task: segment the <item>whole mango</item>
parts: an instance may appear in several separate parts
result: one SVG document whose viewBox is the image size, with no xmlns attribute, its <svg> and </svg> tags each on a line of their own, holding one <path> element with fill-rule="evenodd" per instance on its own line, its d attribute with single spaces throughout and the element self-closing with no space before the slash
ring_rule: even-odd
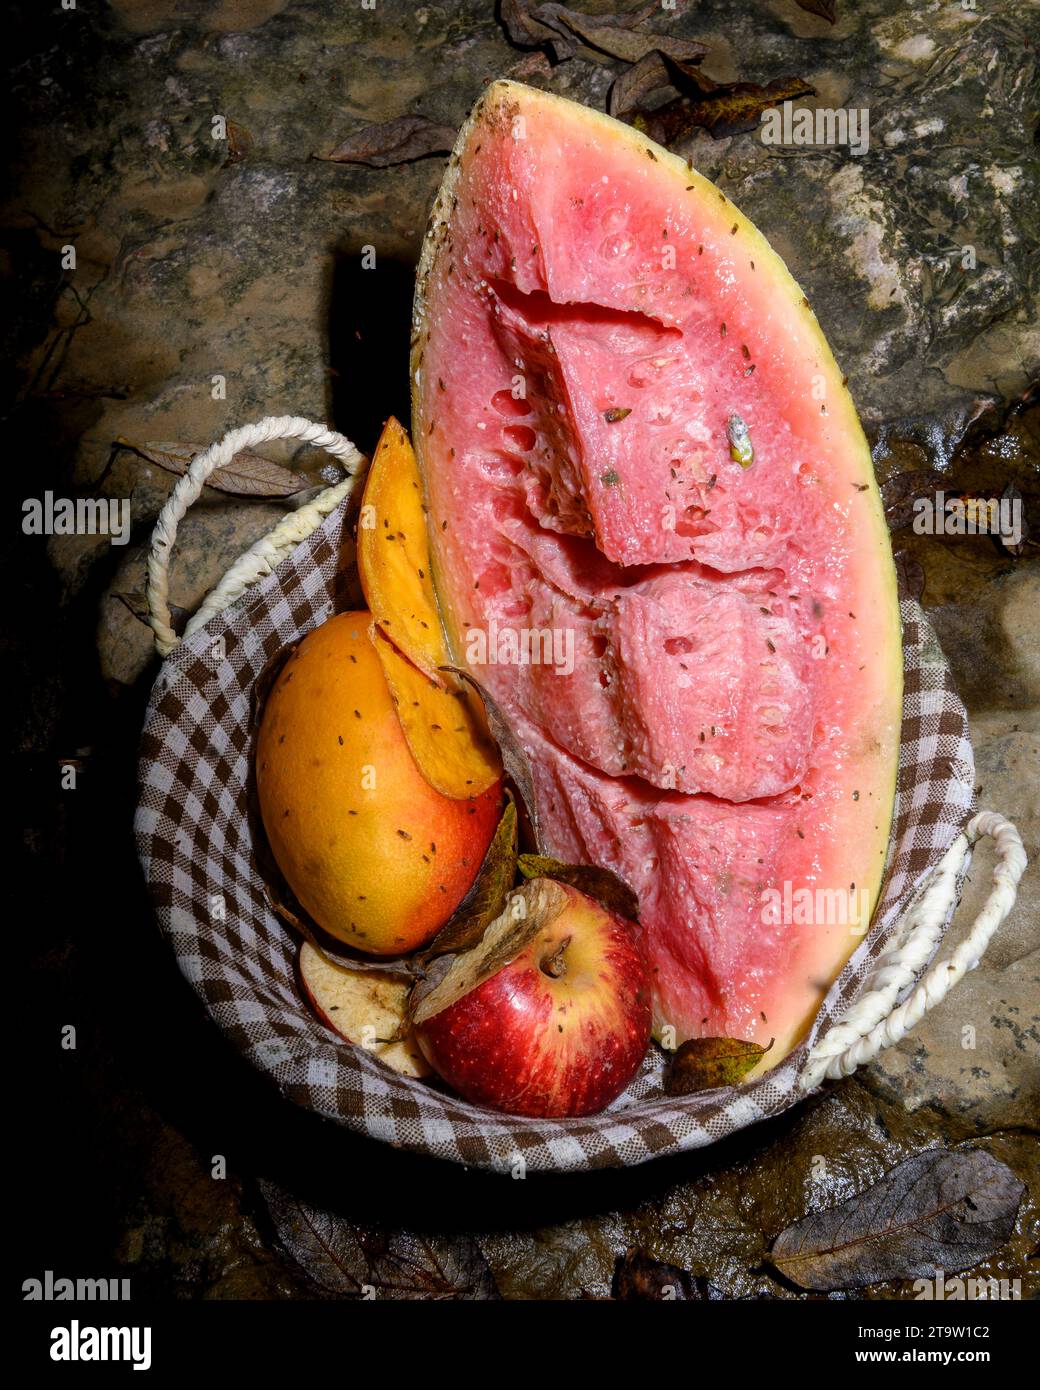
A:
<svg viewBox="0 0 1040 1390">
<path fill-rule="evenodd" d="M 302 641 L 280 671 L 265 704 L 256 745 L 256 781 L 262 819 L 276 863 L 301 904 L 322 929 L 360 951 L 376 955 L 405 955 L 429 941 L 457 907 L 476 875 L 496 827 L 502 802 L 501 780 L 470 799 L 448 797 L 426 782 L 411 754 L 370 634 L 372 619 L 368 612 L 351 612 L 332 617 Z"/>
</svg>

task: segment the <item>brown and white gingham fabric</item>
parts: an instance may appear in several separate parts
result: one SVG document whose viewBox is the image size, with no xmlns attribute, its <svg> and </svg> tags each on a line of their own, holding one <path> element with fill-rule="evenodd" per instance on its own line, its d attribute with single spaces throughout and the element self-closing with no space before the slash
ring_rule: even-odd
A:
<svg viewBox="0 0 1040 1390">
<path fill-rule="evenodd" d="M 143 732 L 135 829 L 138 850 L 157 916 L 183 971 L 230 1042 L 292 1101 L 375 1139 L 472 1166 L 509 1170 L 520 1161 L 530 1170 L 567 1170 L 636 1165 L 655 1157 L 702 1147 L 788 1107 L 800 1096 L 795 1082 L 809 1046 L 858 996 L 877 956 L 920 884 L 967 820 L 973 807 L 974 769 L 966 718 L 934 632 L 915 599 L 902 599 L 905 693 L 896 812 L 885 889 L 870 932 L 830 991 L 807 1039 L 783 1064 L 755 1083 L 677 1099 L 662 1093 L 660 1055 L 650 1057 L 626 1094 L 599 1116 L 561 1122 L 501 1116 L 472 1106 L 433 1084 L 399 1076 L 362 1049 L 339 1041 L 304 1005 L 293 973 L 298 941 L 267 904 L 254 850 L 260 829 L 249 809 L 255 683 L 273 657 L 336 611 L 349 607 L 354 577 L 342 561 L 353 554 L 341 506 L 263 582 L 188 640 L 165 662 L 152 692 Z"/>
</svg>

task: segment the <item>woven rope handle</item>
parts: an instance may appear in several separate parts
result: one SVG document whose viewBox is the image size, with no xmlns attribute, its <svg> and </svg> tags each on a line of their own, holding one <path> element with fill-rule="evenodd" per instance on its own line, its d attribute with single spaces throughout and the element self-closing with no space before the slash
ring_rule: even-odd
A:
<svg viewBox="0 0 1040 1390">
<path fill-rule="evenodd" d="M 237 428 L 194 458 L 186 473 L 181 477 L 159 515 L 154 528 L 148 562 L 147 603 L 157 651 L 165 657 L 182 641 L 172 629 L 169 605 L 169 566 L 179 524 L 213 471 L 230 463 L 237 452 L 277 439 L 298 439 L 321 448 L 343 463 L 348 476 L 284 518 L 235 562 L 186 625 L 185 637 L 192 634 L 238 598 L 252 584 L 272 571 L 286 554 L 312 533 L 321 522 L 352 490 L 368 461 L 345 436 L 299 416 L 268 417 L 257 423 Z"/>
<path fill-rule="evenodd" d="M 989 942 L 1015 902 L 1017 886 L 1026 866 L 1026 856 L 1017 828 L 1002 816 L 989 811 L 978 813 L 949 848 L 908 911 L 891 944 L 885 949 L 867 983 L 867 991 L 815 1045 L 800 1076 L 800 1085 L 810 1091 L 824 1080 L 847 1076 L 906 1035 L 928 1010 L 941 1001 L 966 973 L 977 966 Z M 996 853 L 991 892 L 966 937 L 947 959 L 935 963 L 900 1004 L 897 1000 L 911 987 L 939 941 L 949 913 L 956 903 L 959 874 L 974 843 L 984 835 L 994 838 Z"/>
</svg>

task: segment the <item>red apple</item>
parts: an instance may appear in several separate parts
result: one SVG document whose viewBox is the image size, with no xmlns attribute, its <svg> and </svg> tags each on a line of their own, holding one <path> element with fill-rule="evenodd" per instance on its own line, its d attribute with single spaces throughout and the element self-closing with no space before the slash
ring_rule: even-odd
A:
<svg viewBox="0 0 1040 1390">
<path fill-rule="evenodd" d="M 514 892 L 507 910 L 488 929 L 479 945 L 455 958 L 445 974 L 412 1005 L 419 1045 L 435 1071 L 466 1100 L 513 1114 L 542 1117 L 582 1116 L 600 1111 L 622 1092 L 638 1069 L 650 1040 L 651 1010 L 648 972 L 631 925 L 596 901 L 568 885 L 537 878 Z"/>
</svg>

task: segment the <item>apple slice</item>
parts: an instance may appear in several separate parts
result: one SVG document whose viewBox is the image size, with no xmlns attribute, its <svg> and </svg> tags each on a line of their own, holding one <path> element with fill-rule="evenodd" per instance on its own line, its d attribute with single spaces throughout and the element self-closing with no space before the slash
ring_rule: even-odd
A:
<svg viewBox="0 0 1040 1390">
<path fill-rule="evenodd" d="M 323 1023 L 346 1041 L 364 1048 L 394 1070 L 411 1077 L 425 1077 L 432 1070 L 419 1049 L 406 1017 L 410 981 L 399 976 L 372 971 L 356 971 L 333 964 L 309 943 L 303 943 L 299 957 L 300 976 L 306 996 Z"/>
</svg>

